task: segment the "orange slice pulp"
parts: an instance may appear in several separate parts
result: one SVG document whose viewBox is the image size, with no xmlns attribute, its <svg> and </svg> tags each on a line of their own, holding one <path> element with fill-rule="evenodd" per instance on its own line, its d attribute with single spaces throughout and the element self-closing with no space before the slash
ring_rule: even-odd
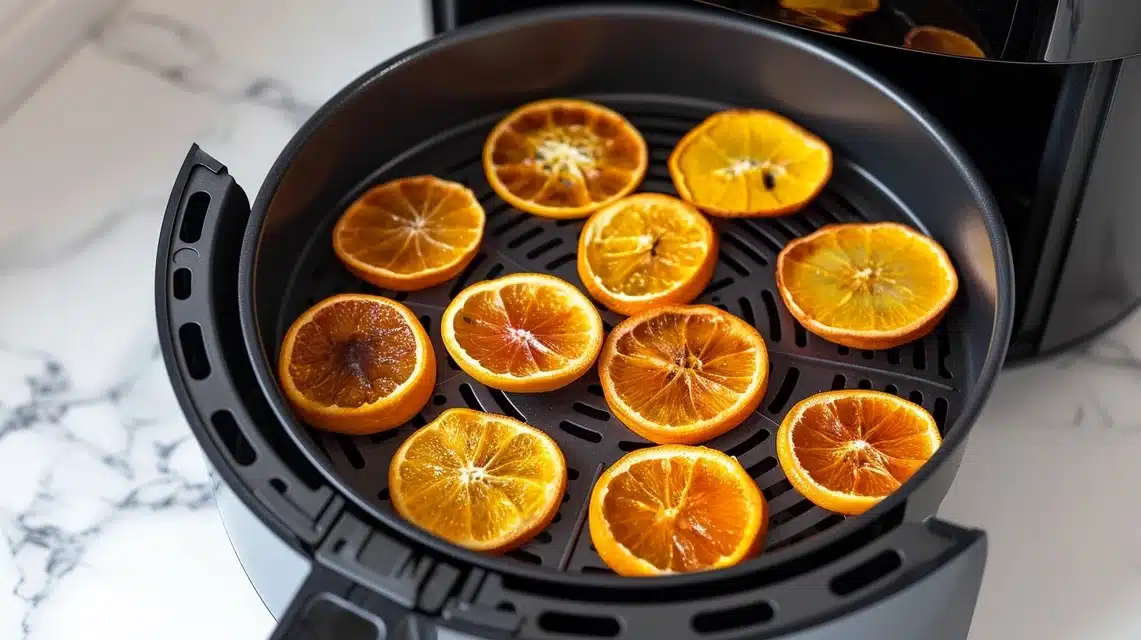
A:
<svg viewBox="0 0 1141 640">
<path fill-rule="evenodd" d="M 765 343 L 755 328 L 733 315 L 709 305 L 659 307 L 626 319 L 613 330 L 607 340 L 599 360 L 599 374 L 604 396 L 612 412 L 631 430 L 654 443 L 696 444 L 714 438 L 741 424 L 759 405 L 767 387 L 769 364 Z"/>
<path fill-rule="evenodd" d="M 295 411 L 309 424 L 320 429 L 349 434 L 371 434 L 398 426 L 419 412 L 431 397 L 436 377 L 436 362 L 429 338 L 413 313 L 400 303 L 378 296 L 343 294 L 325 299 L 302 314 L 286 332 L 279 359 L 279 376 L 287 399 Z"/>
<path fill-rule="evenodd" d="M 399 291 L 414 291 L 437 285 L 458 275 L 474 257 L 481 242 L 485 224 L 485 213 L 474 194 L 462 185 L 430 176 L 416 176 L 393 181 L 372 188 L 352 204 L 340 218 L 333 231 L 333 247 L 339 259 L 356 276 L 378 287 Z"/>
<path fill-rule="evenodd" d="M 555 442 L 543 432 L 511 418 L 467 409 L 449 409 L 410 436 L 395 453 L 389 468 L 389 488 L 393 506 L 401 516 L 415 525 L 454 544 L 478 551 L 504 552 L 524 544 L 548 525 L 557 513 L 566 485 L 567 470 L 563 456 Z"/>
<path fill-rule="evenodd" d="M 626 197 L 593 214 L 584 225 L 580 235 L 577 258 L 578 274 L 589 294 L 610 310 L 629 316 L 661 304 L 686 304 L 696 298 L 710 281 L 717 261 L 718 237 L 707 219 L 688 203 L 666 195 L 646 193 Z"/>
<path fill-rule="evenodd" d="M 817 394 L 798 403 L 787 414 L 778 430 L 777 443 L 778 461 L 793 487 L 817 506 L 842 514 L 857 515 L 869 509 L 902 485 L 932 456 L 941 444 L 940 432 L 932 416 L 921 406 L 887 393 L 868 390 L 841 390 Z"/>
<path fill-rule="evenodd" d="M 832 172 L 832 151 L 825 142 L 786 118 L 770 111 L 735 109 L 714 114 L 684 136 L 670 155 L 668 165 L 672 180 L 680 196 L 709 214 L 725 217 L 758 217 L 782 215 L 799 210 L 822 190 Z"/>
<path fill-rule="evenodd" d="M 668 445 L 643 449 L 628 454 L 604 472 L 594 487 L 589 504 L 589 528 L 592 541 L 602 560 L 620 576 L 648 576 L 722 568 L 732 566 L 759 553 L 767 527 L 768 507 L 759 489 L 737 460 L 718 451 L 702 447 Z"/>
<path fill-rule="evenodd" d="M 460 292 L 447 307 L 441 319 L 443 341 L 448 352 L 462 369 L 482 384 L 505 391 L 520 392 L 543 392 L 560 388 L 581 377 L 593 364 L 601 347 L 604 331 L 600 315 L 589 299 L 572 285 L 558 278 L 544 274 L 520 273 L 478 283 Z"/>
<path fill-rule="evenodd" d="M 789 311 L 808 331 L 835 343 L 859 349 L 887 349 L 924 337 L 937 326 L 957 293 L 958 279 L 951 261 L 940 245 L 930 238 L 902 224 L 881 222 L 828 225 L 809 235 L 791 241 L 779 252 L 776 267 L 777 287 Z"/>
<path fill-rule="evenodd" d="M 519 210 L 550 218 L 574 218 L 583 217 L 633 191 L 642 180 L 648 165 L 648 154 L 645 141 L 635 127 L 618 113 L 595 103 L 569 99 L 552 99 L 529 103 L 512 112 L 497 125 L 486 140 L 483 152 L 483 165 L 488 182 L 501 198 Z"/>
<path fill-rule="evenodd" d="M 955 31 L 935 26 L 918 26 L 909 31 L 905 36 L 903 44 L 905 48 L 966 57 L 985 58 L 985 53 L 975 42 L 966 36 Z"/>
</svg>

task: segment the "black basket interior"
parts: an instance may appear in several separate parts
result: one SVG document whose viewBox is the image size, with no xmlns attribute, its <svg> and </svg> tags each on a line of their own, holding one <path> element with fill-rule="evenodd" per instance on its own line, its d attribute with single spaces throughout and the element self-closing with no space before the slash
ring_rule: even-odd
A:
<svg viewBox="0 0 1141 640">
<path fill-rule="evenodd" d="M 568 572 L 609 573 L 593 549 L 585 523 L 586 506 L 593 483 L 603 469 L 626 453 L 650 444 L 624 427 L 607 409 L 595 370 L 557 392 L 536 395 L 507 393 L 485 387 L 462 372 L 442 347 L 438 320 L 449 300 L 468 284 L 514 272 L 549 272 L 581 287 L 574 260 L 581 221 L 548 221 L 516 210 L 497 197 L 486 182 L 480 161 L 483 141 L 500 115 L 458 128 L 405 155 L 370 178 L 326 218 L 304 251 L 275 321 L 277 346 L 286 327 L 307 308 L 328 295 L 344 292 L 376 293 L 399 300 L 416 312 L 433 340 L 439 364 L 435 396 L 419 415 L 401 428 L 366 437 L 341 436 L 309 430 L 337 473 L 382 511 L 395 515 L 388 500 L 387 471 L 391 456 L 407 435 L 448 408 L 461 406 L 512 416 L 546 431 L 557 441 L 567 460 L 569 478 L 561 509 L 552 524 L 527 545 L 508 555 L 520 561 Z M 697 302 L 717 305 L 756 326 L 766 340 L 771 360 L 770 382 L 762 407 L 741 426 L 705 444 L 736 456 L 761 487 L 771 507 L 766 552 L 791 545 L 842 522 L 844 517 L 815 507 L 792 488 L 775 459 L 775 431 L 786 410 L 800 400 L 823 390 L 847 388 L 882 389 L 925 406 L 943 429 L 953 423 L 965 399 L 960 352 L 965 351 L 966 317 L 958 300 L 935 333 L 915 343 L 884 351 L 860 351 L 829 343 L 806 332 L 785 309 L 775 286 L 773 268 L 778 251 L 789 240 L 835 222 L 889 220 L 922 225 L 861 168 L 838 156 L 832 178 L 823 193 L 801 213 L 777 219 L 714 221 L 722 241 L 716 274 Z M 468 185 L 476 194 L 487 213 L 487 226 L 481 251 L 459 278 L 439 286 L 410 294 L 379 290 L 355 278 L 342 267 L 331 249 L 331 228 L 346 205 L 369 187 L 389 179 L 427 173 Z M 650 166 L 641 191 L 676 194 L 666 170 L 666 159 L 679 138 L 712 112 L 709 108 L 665 99 L 595 98 L 625 115 L 645 136 L 650 152 Z M 608 330 L 622 317 L 600 308 Z"/>
</svg>

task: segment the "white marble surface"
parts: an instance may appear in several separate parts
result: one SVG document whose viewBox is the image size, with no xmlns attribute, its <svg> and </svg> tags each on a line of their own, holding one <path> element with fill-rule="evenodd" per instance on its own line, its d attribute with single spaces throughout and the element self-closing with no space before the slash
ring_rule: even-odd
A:
<svg viewBox="0 0 1141 640">
<path fill-rule="evenodd" d="M 0 529 L 8 546 L 0 561 L 0 638 L 59 640 L 92 637 L 135 639 L 264 638 L 273 624 L 232 553 L 215 509 L 201 457 L 173 398 L 157 353 L 152 297 L 155 242 L 168 188 L 192 140 L 220 159 L 252 194 L 284 142 L 312 108 L 370 65 L 421 39 L 426 30 L 421 4 L 413 0 L 196 0 L 142 0 L 128 5 L 0 127 L 0 428 Z M 1141 317 L 1135 317 L 1087 349 L 1037 366 L 1004 374 L 973 439 L 943 513 L 950 520 L 986 528 L 990 536 L 989 562 L 971 640 L 1135 640 L 1141 636 L 1141 502 L 1141 463 Z"/>
</svg>

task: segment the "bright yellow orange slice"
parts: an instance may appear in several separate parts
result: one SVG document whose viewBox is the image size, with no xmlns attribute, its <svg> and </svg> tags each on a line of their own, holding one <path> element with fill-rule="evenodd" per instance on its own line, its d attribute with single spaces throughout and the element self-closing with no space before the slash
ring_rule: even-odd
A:
<svg viewBox="0 0 1141 640">
<path fill-rule="evenodd" d="M 825 142 L 783 116 L 764 110 L 736 109 L 714 114 L 685 135 L 675 147 L 668 160 L 669 173 L 681 198 L 710 214 L 725 217 L 760 217 L 784 215 L 799 210 L 821 191 L 832 174 L 832 151 Z"/>
<path fill-rule="evenodd" d="M 944 28 L 932 26 L 920 26 L 912 29 L 905 35 L 903 46 L 906 48 L 966 57 L 985 58 L 985 53 L 975 42 L 963 34 Z"/>
<path fill-rule="evenodd" d="M 471 261 L 480 246 L 485 224 L 485 212 L 473 193 L 463 185 L 430 176 L 416 176 L 393 181 L 372 188 L 350 206 L 338 221 L 333 232 L 333 247 L 340 260 L 356 276 L 378 287 L 399 291 L 414 291 L 437 285 L 458 275 Z"/>
<path fill-rule="evenodd" d="M 764 541 L 768 520 L 768 506 L 758 487 L 736 459 L 710 448 L 673 445 L 666 445 L 638 450 L 628 454 L 604 472 L 594 487 L 589 506 L 589 528 L 592 542 L 606 565 L 622 576 L 647 576 L 708 570 L 732 566 L 759 553 Z"/>
<path fill-rule="evenodd" d="M 483 152 L 483 166 L 488 182 L 503 200 L 520 210 L 544 217 L 565 219 L 582 217 L 632 192 L 642 181 L 648 165 L 648 154 L 645 141 L 635 127 L 620 114 L 601 105 L 582 100 L 566 99 L 551 99 L 529 103 L 512 112 L 497 125 L 486 140 Z"/>
<path fill-rule="evenodd" d="M 842 514 L 857 515 L 869 509 L 901 486 L 932 456 L 941 444 L 941 436 L 933 417 L 921 406 L 887 393 L 868 390 L 841 390 L 817 394 L 799 402 L 787 414 L 777 432 L 778 461 L 793 487 L 816 506 Z"/>
<path fill-rule="evenodd" d="M 686 304 L 698 297 L 712 277 L 717 260 L 718 238 L 708 220 L 691 205 L 669 195 L 645 193 L 626 197 L 598 211 L 587 220 L 580 234 L 577 262 L 579 276 L 590 295 L 610 310 L 628 316 L 662 304 Z"/>
<path fill-rule="evenodd" d="M 567 471 L 563 455 L 554 440 L 541 431 L 511 418 L 467 409 L 449 409 L 410 436 L 395 453 L 389 468 L 388 481 L 392 503 L 398 514 L 415 525 L 456 545 L 484 552 L 503 552 L 519 547 L 544 529 L 557 514 L 566 485 Z"/>
<path fill-rule="evenodd" d="M 604 331 L 600 315 L 589 299 L 572 285 L 558 278 L 544 274 L 520 273 L 478 283 L 460 292 L 447 307 L 441 319 L 443 341 L 448 352 L 462 369 L 482 384 L 505 391 L 520 392 L 543 392 L 561 388 L 582 376 L 593 364 L 601 347 Z"/>
<path fill-rule="evenodd" d="M 957 293 L 958 281 L 954 267 L 943 248 L 931 238 L 901 224 L 883 222 L 829 225 L 787 244 L 778 255 L 776 270 L 777 287 L 789 311 L 808 331 L 835 343 L 859 349 L 884 349 L 898 346 L 925 336 L 937 326 Z"/>
<path fill-rule="evenodd" d="M 733 315 L 709 305 L 658 307 L 629 318 L 619 324 L 610 334 L 599 358 L 599 374 L 604 396 L 612 412 L 631 430 L 654 443 L 695 444 L 709 440 L 738 426 L 758 407 L 767 387 L 769 363 L 765 343 L 755 328 Z"/>
<path fill-rule="evenodd" d="M 400 303 L 378 296 L 343 294 L 325 299 L 303 313 L 286 332 L 279 359 L 279 375 L 286 398 L 297 413 L 312 426 L 329 431 L 351 434 L 371 434 L 401 425 L 419 412 L 432 395 L 436 376 L 436 362 L 429 338 L 413 313 Z"/>
</svg>

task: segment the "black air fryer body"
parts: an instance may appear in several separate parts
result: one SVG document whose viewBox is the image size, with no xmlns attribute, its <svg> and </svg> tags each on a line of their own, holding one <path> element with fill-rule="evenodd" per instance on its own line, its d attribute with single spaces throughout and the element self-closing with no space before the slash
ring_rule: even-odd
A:
<svg viewBox="0 0 1141 640">
<path fill-rule="evenodd" d="M 368 71 L 320 108 L 282 151 L 252 202 L 222 164 L 195 146 L 187 156 L 168 203 L 156 263 L 156 310 L 164 360 L 186 418 L 220 479 L 248 510 L 312 568 L 273 636 L 292 639 L 603 638 L 963 640 L 969 628 L 987 554 L 985 533 L 939 520 L 936 513 L 959 468 L 968 438 L 1008 350 L 1014 313 L 1013 263 L 1006 231 L 1020 218 L 1004 219 L 976 164 L 928 111 L 865 67 L 788 29 L 692 3 L 676 7 L 608 4 L 512 14 L 454 29 Z M 449 362 L 440 344 L 440 314 L 448 300 L 470 283 L 517 271 L 546 271 L 578 284 L 573 257 L 581 221 L 549 221 L 516 210 L 495 195 L 483 175 L 479 153 L 491 126 L 520 103 L 551 96 L 586 96 L 619 110 L 645 135 L 651 156 L 642 191 L 673 192 L 663 161 L 683 135 L 709 114 L 737 105 L 778 109 L 828 141 L 837 155 L 829 184 L 805 210 L 781 218 L 715 221 L 723 243 L 713 281 L 696 302 L 719 305 L 755 325 L 767 342 L 772 368 L 764 402 L 741 426 L 704 444 L 736 456 L 767 498 L 771 514 L 762 555 L 719 571 L 636 579 L 613 576 L 593 549 L 585 520 L 587 499 L 596 477 L 626 452 L 649 445 L 608 412 L 593 370 L 561 390 L 540 395 L 506 393 L 485 387 Z M 473 553 L 430 536 L 393 514 L 386 470 L 394 450 L 414 430 L 455 405 L 519 417 L 555 438 L 568 463 L 567 490 L 554 522 L 525 546 L 502 556 Z M 780 303 L 772 268 L 781 246 L 829 223 L 888 219 L 921 228 L 945 246 L 959 273 L 959 294 L 936 332 L 902 347 L 878 351 L 848 349 L 810 335 Z M 369 436 L 340 436 L 310 429 L 289 409 L 274 373 L 283 331 L 307 306 L 338 292 L 371 292 L 395 298 L 413 309 L 433 339 L 440 365 L 433 398 L 408 425 Z M 845 388 L 877 389 L 907 398 L 931 411 L 944 438 L 940 449 L 911 479 L 865 514 L 850 518 L 818 508 L 794 490 L 775 458 L 775 430 L 791 406 L 816 392 Z M 489 220 L 480 253 L 454 281 L 411 294 L 377 290 L 351 276 L 333 256 L 329 230 L 347 204 L 376 183 L 425 172 L 467 184 L 479 198 Z M 1078 235 L 1067 228 L 1064 256 L 1072 262 Z M 1015 171 L 975 150 L 980 166 Z M 914 54 L 916 69 L 929 69 L 928 55 Z M 1124 63 L 1112 63 L 1110 78 L 1124 75 Z M 995 122 L 1012 132 L 1018 118 Z"/>
<path fill-rule="evenodd" d="M 1011 362 L 1046 355 L 1092 337 L 1128 314 L 1141 300 L 1141 256 L 1133 246 L 1141 234 L 1141 181 L 1135 177 L 1141 154 L 1141 56 L 1141 1 L 1117 0 L 879 0 L 879 10 L 827 33 L 809 28 L 820 23 L 811 16 L 782 8 L 780 0 L 650 0 L 644 4 L 702 6 L 711 11 L 736 13 L 741 19 L 773 21 L 834 46 L 871 67 L 923 104 L 966 149 L 999 202 L 1014 254 L 1016 294 L 1014 335 L 1008 356 Z M 438 33 L 490 17 L 533 7 L 581 4 L 570 0 L 433 0 L 433 25 Z M 926 25 L 943 27 L 970 37 L 986 55 L 984 60 L 920 53 L 900 47 L 909 28 Z M 815 6 L 826 7 L 829 0 L 816 0 Z"/>
</svg>

